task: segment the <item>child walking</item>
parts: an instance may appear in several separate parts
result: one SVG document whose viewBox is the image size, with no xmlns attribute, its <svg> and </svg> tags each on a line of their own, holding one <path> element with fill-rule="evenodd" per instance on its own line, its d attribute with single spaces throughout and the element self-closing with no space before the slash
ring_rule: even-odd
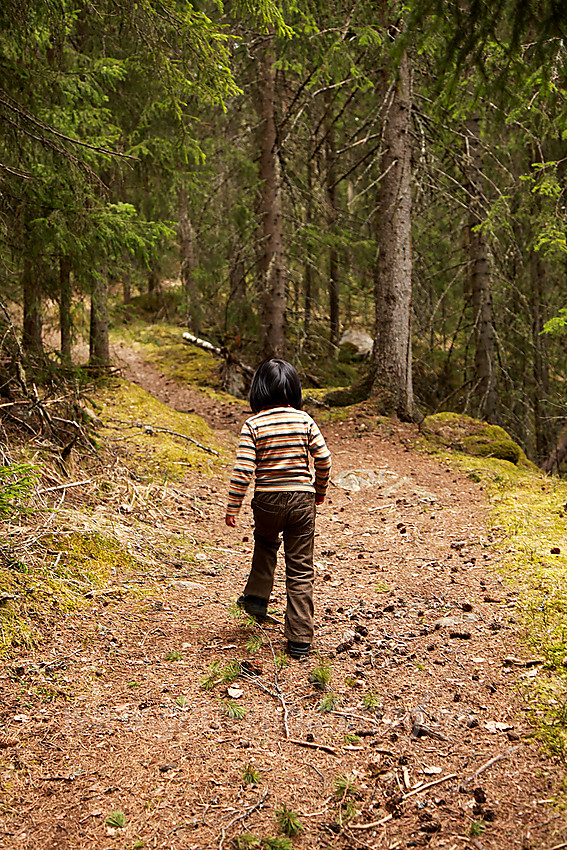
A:
<svg viewBox="0 0 567 850">
<path fill-rule="evenodd" d="M 286 570 L 287 603 L 284 635 L 288 639 L 287 650 L 292 658 L 301 659 L 309 653 L 313 637 L 313 592 L 314 574 L 313 561 L 315 506 L 324 502 L 331 469 L 331 456 L 320 430 L 312 418 L 302 410 L 302 393 L 300 379 L 294 367 L 286 361 L 279 359 L 268 359 L 261 364 L 254 375 L 250 391 L 250 404 L 254 415 L 245 422 L 241 432 L 236 461 L 230 482 L 228 503 L 225 520 L 228 526 L 234 527 L 247 488 L 255 471 L 255 485 L 252 506 L 255 522 L 253 559 L 249 578 L 238 604 L 261 622 L 265 618 L 272 589 L 281 532 L 283 536 Z M 309 457 L 313 457 L 315 472 L 314 477 L 309 468 Z"/>
</svg>

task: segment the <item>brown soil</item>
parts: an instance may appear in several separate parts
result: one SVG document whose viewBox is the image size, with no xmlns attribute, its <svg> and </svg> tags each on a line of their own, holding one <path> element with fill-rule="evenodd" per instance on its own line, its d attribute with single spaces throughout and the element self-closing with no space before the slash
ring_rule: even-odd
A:
<svg viewBox="0 0 567 850">
<path fill-rule="evenodd" d="M 331 666 L 327 695 L 308 681 L 318 657 L 277 670 L 273 660 L 284 648 L 281 624 L 249 628 L 229 611 L 246 578 L 253 541 L 249 498 L 234 531 L 223 524 L 228 467 L 215 481 L 187 477 L 187 533 L 196 543 L 193 563 L 172 556 L 142 598 L 114 591 L 98 594 L 90 607 L 61 619 L 38 651 L 16 653 L 4 663 L 0 683 L 2 703 L 0 847 L 45 849 L 60 848 L 229 848 L 242 832 L 262 837 L 278 835 L 276 811 L 285 806 L 299 816 L 304 830 L 292 840 L 295 848 L 397 848 L 416 847 L 535 848 L 567 846 L 566 820 L 549 803 L 560 783 L 559 765 L 543 756 L 526 725 L 520 687 L 531 670 L 505 660 L 531 657 L 517 635 L 514 591 L 498 574 L 498 555 L 487 544 L 487 507 L 482 488 L 445 463 L 416 451 L 414 429 L 398 425 L 389 433 L 361 429 L 361 420 L 322 427 L 334 457 L 334 475 L 347 470 L 374 470 L 382 480 L 354 494 L 333 486 L 319 514 L 316 542 L 316 650 Z M 215 426 L 237 431 L 245 415 L 239 405 L 221 407 L 189 390 L 166 384 L 160 373 L 130 357 L 130 371 L 143 386 L 180 409 L 197 411 Z M 225 715 L 226 683 L 207 690 L 200 685 L 216 662 L 223 666 L 237 660 L 249 671 L 233 683 L 244 692 L 233 702 L 247 711 L 242 719 Z M 281 565 L 272 600 L 275 619 L 283 621 L 285 588 Z M 109 826 L 105 820 L 114 811 L 124 812 L 125 827 Z M 251 765 L 258 774 L 258 785 L 243 783 L 243 773 Z M 338 697 L 334 709 L 323 712 L 321 702 L 330 693 Z M 255 635 L 265 639 L 257 652 L 248 644 Z"/>
</svg>

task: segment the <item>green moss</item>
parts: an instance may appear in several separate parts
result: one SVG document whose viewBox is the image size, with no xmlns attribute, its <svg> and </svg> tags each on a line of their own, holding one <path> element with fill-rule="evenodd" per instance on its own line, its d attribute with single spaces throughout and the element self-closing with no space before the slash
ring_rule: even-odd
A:
<svg viewBox="0 0 567 850">
<path fill-rule="evenodd" d="M 527 703 L 539 736 L 550 750 L 567 761 L 567 582 L 567 481 L 546 476 L 529 464 L 525 467 L 494 458 L 475 458 L 456 453 L 450 459 L 474 480 L 482 482 L 491 502 L 491 544 L 498 556 L 498 569 L 507 585 L 517 598 L 515 615 L 529 654 L 535 654 L 544 661 L 544 670 L 535 681 L 530 679 Z"/>
<path fill-rule="evenodd" d="M 188 468 L 210 474 L 229 461 L 228 452 L 223 456 L 223 445 L 201 417 L 176 411 L 161 402 L 137 385 L 124 381 L 119 381 L 101 391 L 99 399 L 102 403 L 100 417 L 103 423 L 103 437 L 127 456 L 127 464 L 136 471 L 138 477 L 148 480 L 159 478 L 180 480 Z M 186 435 L 189 439 L 156 430 L 160 428 Z M 195 444 L 192 439 L 220 454 L 211 454 Z"/>
<path fill-rule="evenodd" d="M 42 627 L 56 615 L 75 610 L 87 603 L 87 594 L 107 583 L 113 574 L 130 570 L 138 566 L 126 549 L 115 538 L 104 535 L 97 531 L 83 531 L 71 533 L 56 533 L 43 537 L 30 552 L 28 563 L 10 559 L 8 550 L 1 550 L 0 589 L 5 600 L 0 606 L 0 653 L 14 645 L 31 646 L 42 641 Z"/>
<path fill-rule="evenodd" d="M 199 347 L 185 343 L 182 338 L 183 328 L 161 324 L 150 325 L 138 323 L 120 327 L 113 332 L 113 338 L 124 341 L 131 347 L 141 352 L 146 360 L 161 370 L 168 378 L 199 389 L 207 397 L 225 401 L 238 402 L 234 397 L 222 391 L 221 382 L 221 359 Z"/>
<path fill-rule="evenodd" d="M 524 468 L 535 468 L 527 458 L 523 450 L 508 434 L 503 428 L 480 421 L 466 415 L 449 412 L 443 412 L 426 417 L 422 427 L 422 433 L 435 445 L 443 447 L 477 457 L 489 457 L 504 460 Z"/>
</svg>

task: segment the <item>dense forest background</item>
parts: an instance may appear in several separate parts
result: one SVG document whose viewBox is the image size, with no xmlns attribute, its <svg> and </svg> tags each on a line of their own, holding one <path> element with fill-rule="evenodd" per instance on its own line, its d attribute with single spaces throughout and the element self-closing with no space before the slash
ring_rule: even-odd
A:
<svg viewBox="0 0 567 850">
<path fill-rule="evenodd" d="M 306 381 L 344 387 L 329 396 L 343 405 L 370 396 L 379 410 L 416 422 L 426 413 L 452 409 L 502 425 L 547 470 L 557 469 L 565 452 L 566 278 L 566 10 L 551 0 L 499 0 L 490 4 L 436 0 L 277 3 L 104 0 L 5 0 L 0 10 L 0 324 L 2 351 L 2 393 L 8 397 L 20 385 L 103 370 L 110 364 L 109 328 L 123 322 L 162 320 L 185 327 L 252 364 L 264 356 L 282 355 L 295 362 Z M 374 348 L 364 360 L 339 343 L 345 329 L 369 332 Z M 89 338 L 88 365 L 74 343 Z"/>
</svg>

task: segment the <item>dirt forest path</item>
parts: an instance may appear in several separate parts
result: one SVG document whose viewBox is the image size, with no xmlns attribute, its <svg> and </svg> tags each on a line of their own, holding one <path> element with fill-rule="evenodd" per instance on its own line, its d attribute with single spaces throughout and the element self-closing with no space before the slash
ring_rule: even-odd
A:
<svg viewBox="0 0 567 850">
<path fill-rule="evenodd" d="M 443 462 L 414 450 L 415 430 L 404 426 L 376 432 L 359 420 L 322 426 L 334 458 L 334 475 L 362 469 L 374 484 L 355 493 L 334 486 L 319 513 L 316 542 L 316 650 L 327 663 L 330 679 L 325 692 L 309 682 L 319 658 L 280 667 L 284 644 L 281 625 L 248 627 L 230 611 L 247 575 L 253 539 L 249 495 L 235 531 L 223 524 L 227 468 L 214 479 L 187 479 L 186 530 L 195 543 L 192 563 L 172 557 L 144 596 L 101 594 L 90 608 L 61 620 L 47 646 L 9 659 L 0 678 L 2 708 L 0 848 L 103 850 L 149 847 L 162 850 L 285 847 L 279 823 L 289 809 L 303 824 L 290 845 L 296 848 L 470 848 L 495 850 L 566 847 L 566 820 L 550 804 L 560 778 L 556 763 L 544 759 L 525 725 L 520 685 L 531 673 L 529 652 L 517 642 L 514 592 L 497 573 L 497 552 L 487 545 L 487 506 L 481 486 Z M 237 432 L 244 415 L 240 405 L 220 407 L 175 388 L 175 402 Z M 156 394 L 166 392 L 159 372 L 138 363 L 137 380 Z M 72 689 L 72 699 L 42 702 L 41 687 L 59 681 Z M 283 621 L 285 588 L 280 567 L 271 604 L 274 619 Z"/>
</svg>

